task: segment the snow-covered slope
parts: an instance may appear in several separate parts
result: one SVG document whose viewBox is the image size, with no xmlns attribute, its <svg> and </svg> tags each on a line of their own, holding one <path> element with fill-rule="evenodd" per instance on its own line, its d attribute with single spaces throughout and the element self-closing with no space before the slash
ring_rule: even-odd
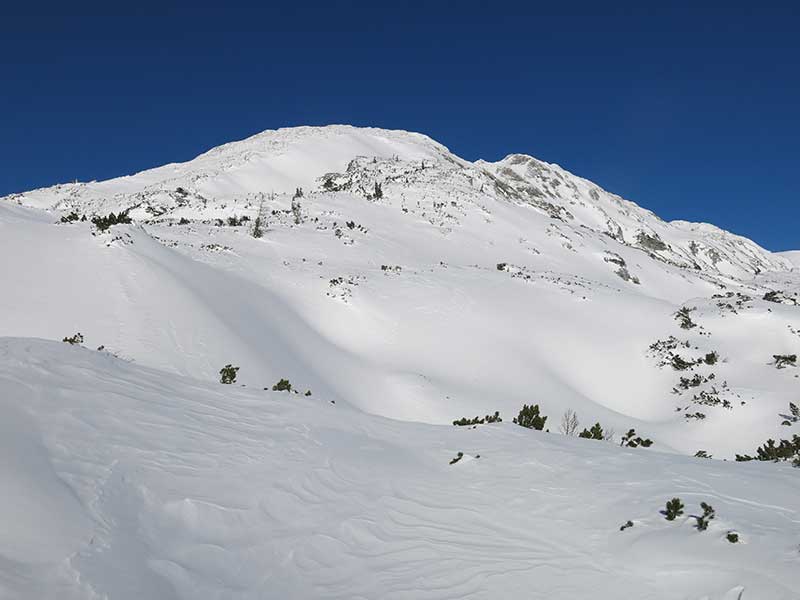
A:
<svg viewBox="0 0 800 600">
<path fill-rule="evenodd" d="M 770 363 L 774 354 L 793 354 L 800 343 L 800 309 L 760 299 L 771 289 L 797 293 L 797 276 L 789 260 L 712 226 L 662 222 L 653 214 L 559 168 L 519 154 L 495 164 L 465 162 L 425 136 L 404 132 L 336 126 L 272 131 L 214 149 L 192 161 L 106 182 L 60 186 L 10 197 L 0 204 L 3 255 L 21 257 L 3 267 L 8 291 L 0 297 L 0 333 L 58 339 L 80 330 L 92 347 L 102 345 L 140 363 L 212 380 L 225 363 L 239 365 L 241 381 L 264 387 L 285 376 L 296 384 L 385 416 L 437 423 L 498 410 L 507 416 L 529 401 L 542 404 L 553 419 L 571 407 L 586 421 L 600 421 L 621 431 L 636 425 L 664 445 L 690 454 L 702 448 L 728 457 L 783 432 L 778 415 L 794 397 L 794 369 L 777 370 Z M 135 222 L 100 232 L 88 222 L 53 223 L 70 212 L 90 216 L 128 209 Z M 684 374 L 667 365 L 679 342 L 689 345 L 683 356 L 693 360 L 716 351 L 717 365 L 692 365 Z M 674 312 L 691 308 L 698 327 L 681 329 Z M 250 235 L 260 213 L 265 233 L 259 240 Z M 698 374 L 703 383 L 686 387 L 681 380 Z M 21 204 L 56 211 L 40 212 L 14 207 Z M 238 226 L 227 226 L 233 217 L 251 219 Z"/>
<path fill-rule="evenodd" d="M 793 264 L 796 268 L 800 268 L 800 251 L 789 251 L 780 253 L 778 254 Z"/>
<path fill-rule="evenodd" d="M 183 207 L 224 210 L 229 203 L 261 193 L 293 193 L 296 188 L 317 189 L 325 173 L 347 172 L 334 186 L 368 194 L 374 181 L 404 188 L 423 196 L 448 196 L 457 194 L 478 204 L 498 198 L 532 206 L 555 219 L 604 233 L 619 241 L 650 251 L 656 257 L 689 267 L 709 266 L 723 273 L 739 274 L 766 268 L 787 268 L 787 261 L 763 250 L 752 242 L 709 225 L 678 222 L 667 224 L 651 213 L 553 165 L 542 162 L 526 155 L 514 154 L 497 163 L 478 162 L 473 165 L 451 154 L 445 147 L 422 134 L 345 126 L 287 128 L 264 132 L 247 139 L 217 147 L 187 163 L 167 165 L 127 177 L 102 182 L 67 184 L 8 197 L 28 206 L 103 213 L 137 206 L 131 216 L 180 215 Z M 441 209 L 442 223 L 457 223 L 457 218 Z M 432 172 L 424 173 L 426 165 Z"/>
<path fill-rule="evenodd" d="M 768 253 L 748 239 L 728 233 L 712 225 L 678 221 L 666 223 L 649 211 L 604 190 L 589 181 L 575 176 L 556 165 L 548 164 L 526 155 L 514 154 L 495 164 L 480 163 L 509 185 L 528 202 L 546 211 L 552 216 L 572 224 L 602 232 L 623 244 L 632 245 L 650 253 L 651 257 L 687 268 L 717 271 L 722 274 L 740 276 L 745 273 L 766 269 L 787 269 L 786 261 Z"/>
<path fill-rule="evenodd" d="M 800 480 L 789 465 L 742 464 L 682 457 L 527 430 L 506 422 L 471 429 L 400 422 L 373 416 L 320 398 L 203 382 L 129 364 L 106 353 L 41 340 L 0 338 L 0 404 L 3 432 L 0 556 L 0 597 L 70 600 L 74 598 L 155 599 L 257 598 L 304 599 L 586 598 L 793 600 L 798 593 L 797 502 Z M 685 501 L 686 513 L 670 522 L 658 511 L 675 495 Z M 711 503 L 717 515 L 705 532 L 695 528 L 700 502 Z M 738 533 L 738 544 L 726 540 L 729 532 Z"/>
<path fill-rule="evenodd" d="M 21 491 L 9 497 L 14 548 L 0 552 L 7 589 L 52 597 L 65 578 L 74 578 L 78 597 L 171 597 L 517 597 L 544 573 L 553 598 L 584 597 L 589 588 L 615 590 L 609 575 L 622 569 L 646 598 L 737 598 L 737 584 L 765 592 L 757 598 L 788 598 L 797 557 L 786 536 L 765 554 L 767 533 L 758 553 L 725 558 L 745 545 L 712 546 L 702 559 L 669 534 L 643 532 L 618 545 L 605 535 L 619 527 L 611 506 L 634 503 L 640 488 L 626 489 L 625 473 L 642 473 L 647 507 L 683 490 L 699 499 L 706 492 L 744 523 L 775 529 L 797 521 L 786 486 L 796 471 L 679 457 L 703 450 L 718 460 L 753 451 L 768 438 L 789 438 L 799 425 L 783 424 L 800 387 L 797 367 L 778 368 L 774 356 L 800 354 L 800 271 L 793 253 L 776 254 L 711 225 L 663 221 L 650 212 L 554 165 L 516 153 L 497 163 L 464 161 L 425 136 L 404 132 L 336 126 L 274 130 L 209 151 L 194 160 L 104 182 L 68 184 L 0 198 L 0 336 L 57 340 L 81 332 L 86 349 L 21 340 L 5 341 L 8 391 L 7 444 L 13 459 L 2 477 Z M 454 453 L 462 436 L 477 436 L 485 446 L 511 466 L 467 482 L 453 481 L 450 465 L 428 467 L 435 448 Z M 633 427 L 655 445 L 632 455 L 611 445 L 556 437 L 560 416 L 575 409 L 584 427 L 598 422 L 620 435 Z M 481 551 L 468 550 L 479 536 L 487 507 L 513 505 L 512 498 L 533 487 L 566 501 L 567 517 L 553 517 L 555 505 L 523 518 L 524 503 L 503 516 Z M 571 532 L 565 546 L 547 529 L 542 539 L 587 577 L 564 585 L 559 571 L 512 529 L 513 516 L 539 529 L 552 517 Z M 509 423 L 523 404 L 539 404 L 554 435 L 538 437 Z M 424 509 L 380 508 L 382 494 L 403 504 L 420 468 L 419 493 L 435 499 Z M 466 431 L 449 425 L 454 419 L 500 411 L 505 423 Z M 47 574 L 32 563 L 44 525 L 55 530 Z M 516 540 L 541 559 L 530 575 L 508 549 Z M 485 554 L 503 556 L 516 576 L 501 582 L 498 568 L 478 565 Z M 81 424 L 105 397 L 123 396 L 100 413 L 93 438 Z M 113 552 L 87 550 L 86 538 L 101 523 Z M 608 505 L 581 516 L 579 506 L 599 489 L 609 490 Z M 91 218 L 121 211 L 133 220 L 102 231 Z M 240 388 L 216 383 L 225 364 L 237 365 Z M 312 450 L 334 444 L 341 475 Z M 634 554 L 654 553 L 641 572 L 620 562 Z M 176 504 L 171 518 L 150 505 L 150 493 Z M 663 586 L 662 572 L 687 574 L 685 587 Z M 301 394 L 264 393 L 283 377 Z M 347 522 L 340 531 L 315 537 L 320 522 Z M 449 534 L 428 545 L 416 543 L 435 527 Z M 147 492 L 135 493 L 112 478 L 136 479 Z M 96 454 L 85 465 L 70 439 Z M 252 517 L 230 509 L 259 505 L 265 512 Z M 261 547 L 244 533 L 252 527 L 257 539 L 280 533 Z M 222 466 L 240 463 L 230 474 L 239 484 L 220 476 Z M 607 510 L 614 523 L 586 524 Z M 187 422 L 164 424 L 165 415 L 187 415 Z M 428 573 L 424 584 L 411 585 L 413 571 Z M 155 432 L 139 432 L 129 423 L 152 423 Z M 377 471 L 383 472 L 375 491 L 365 482 Z M 285 498 L 278 508 L 253 496 Z M 754 517 L 767 505 L 781 517 Z M 577 487 L 558 487 L 573 470 Z M 701 586 L 703 568 L 720 574 Z M 96 399 L 81 405 L 86 390 L 96 390 Z M 341 494 L 321 504 L 329 486 Z M 79 547 L 81 558 L 57 562 Z M 113 497 L 102 508 L 92 494 Z M 658 521 L 657 506 L 640 510 Z M 592 559 L 580 553 L 580 544 L 590 544 Z M 531 468 L 531 452 L 547 455 Z M 526 470 L 548 471 L 543 482 Z M 694 533 L 686 523 L 675 535 Z M 209 516 L 206 504 L 224 508 Z M 309 478 L 293 480 L 292 468 Z"/>
<path fill-rule="evenodd" d="M 407 160 L 452 160 L 452 155 L 442 146 L 422 134 L 366 128 L 360 129 L 343 126 L 327 127 L 297 127 L 264 132 L 248 139 L 219 146 L 186 163 L 170 164 L 134 175 L 101 182 L 68 184 L 12 196 L 25 204 L 42 208 L 69 209 L 73 207 L 107 212 L 115 207 L 128 208 L 133 201 L 161 209 L 183 205 L 185 199 L 174 191 L 178 188 L 192 191 L 188 201 L 208 198 L 213 204 L 258 192 L 292 193 L 298 187 L 314 188 L 320 175 L 345 169 L 350 160 L 359 155 L 387 159 L 402 157 Z"/>
</svg>

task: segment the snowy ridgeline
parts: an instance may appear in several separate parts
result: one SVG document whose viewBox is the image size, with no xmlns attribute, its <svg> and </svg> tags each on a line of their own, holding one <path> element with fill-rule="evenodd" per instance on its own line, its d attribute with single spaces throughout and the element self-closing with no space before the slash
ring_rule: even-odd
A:
<svg viewBox="0 0 800 600">
<path fill-rule="evenodd" d="M 192 380 L 127 363 L 104 352 L 43 340 L 0 339 L 0 409 L 3 415 L 0 559 L 0 598 L 198 599 L 203 598 L 397 598 L 420 599 L 480 598 L 797 599 L 800 478 L 791 466 L 706 460 L 525 429 L 506 421 L 472 428 L 409 423 L 372 416 L 324 398 Z M 673 521 L 662 512 L 674 496 L 685 506 Z M 701 502 L 712 506 L 716 516 L 700 531 Z"/>
<path fill-rule="evenodd" d="M 497 163 L 464 161 L 419 133 L 338 127 L 282 129 L 216 148 L 196 159 L 105 182 L 63 185 L 0 199 L 0 253 L 9 259 L 0 264 L 0 392 L 3 452 L 4 528 L 0 540 L 0 598 L 579 598 L 800 599 L 800 519 L 796 501 L 800 471 L 787 462 L 733 462 L 736 455 L 783 452 L 762 445 L 800 435 L 800 369 L 800 278 L 797 253 L 775 254 L 708 224 L 671 223 L 560 168 L 517 153 Z M 614 443 L 557 434 L 562 414 L 571 409 L 581 421 L 573 435 L 598 424 Z M 511 423 L 523 404 L 538 404 L 550 433 L 527 430 Z M 673 496 L 685 503 L 684 514 L 669 522 L 659 512 Z M 618 444 L 631 427 L 652 446 L 622 449 Z M 706 531 L 697 529 L 703 501 L 717 512 Z M 235 386 L 219 384 L 221 367 L 238 367 Z M 453 427 L 496 412 L 503 422 Z M 300 393 L 264 391 L 286 378 Z"/>
</svg>

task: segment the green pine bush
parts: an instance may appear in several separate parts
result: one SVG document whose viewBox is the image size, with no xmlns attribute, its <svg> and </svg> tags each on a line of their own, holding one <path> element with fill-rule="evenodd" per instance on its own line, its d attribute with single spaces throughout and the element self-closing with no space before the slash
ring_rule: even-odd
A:
<svg viewBox="0 0 800 600">
<path fill-rule="evenodd" d="M 781 369 L 787 366 L 796 366 L 797 362 L 797 357 L 796 353 L 791 355 L 773 355 L 774 361 L 776 368 Z"/>
<path fill-rule="evenodd" d="M 81 333 L 78 332 L 72 336 L 63 338 L 62 342 L 67 343 L 71 345 L 78 345 L 83 344 L 84 338 Z"/>
<path fill-rule="evenodd" d="M 116 214 L 112 212 L 105 216 L 96 216 L 92 217 L 91 222 L 101 231 L 105 231 L 114 225 L 123 224 L 129 224 L 133 222 L 128 215 L 128 210 L 124 210 Z"/>
<path fill-rule="evenodd" d="M 653 444 L 652 440 L 648 439 L 644 439 L 637 435 L 633 428 L 632 428 L 622 437 L 620 446 L 635 448 L 639 446 L 645 447 L 649 447 Z"/>
<path fill-rule="evenodd" d="M 599 423 L 597 423 L 590 429 L 583 428 L 585 429 L 579 434 L 580 439 L 581 438 L 599 440 L 604 440 L 604 433 L 603 429 Z"/>
<path fill-rule="evenodd" d="M 548 416 L 540 416 L 540 410 L 538 404 L 529 406 L 526 403 L 520 411 L 517 417 L 513 418 L 514 423 L 526 428 L 538 430 L 543 430 Z"/>
<path fill-rule="evenodd" d="M 755 457 L 748 455 L 736 455 L 736 461 L 749 461 L 754 460 L 774 462 L 792 460 L 793 466 L 800 467 L 800 437 L 796 433 L 791 440 L 781 440 L 777 446 L 774 439 L 768 439 L 766 443 L 757 449 Z"/>
<path fill-rule="evenodd" d="M 697 529 L 701 531 L 705 531 L 708 527 L 710 521 L 715 518 L 715 511 L 712 506 L 704 502 L 701 502 L 701 507 L 703 510 L 703 515 L 695 517 L 697 521 Z"/>
<path fill-rule="evenodd" d="M 220 370 L 220 383 L 225 384 L 231 384 L 235 382 L 239 368 L 240 367 L 235 367 L 230 364 L 228 364 Z"/>
<path fill-rule="evenodd" d="M 272 388 L 273 391 L 291 391 L 292 387 L 291 383 L 286 379 L 280 379 Z"/>
<path fill-rule="evenodd" d="M 454 426 L 471 426 L 480 424 L 502 422 L 499 411 L 495 411 L 494 415 L 486 415 L 482 418 L 476 416 L 471 419 L 464 417 L 461 418 L 452 422 Z"/>
<path fill-rule="evenodd" d="M 676 497 L 666 503 L 666 511 L 665 509 L 666 520 L 673 521 L 677 517 L 683 514 L 684 505 L 679 498 Z"/>
</svg>

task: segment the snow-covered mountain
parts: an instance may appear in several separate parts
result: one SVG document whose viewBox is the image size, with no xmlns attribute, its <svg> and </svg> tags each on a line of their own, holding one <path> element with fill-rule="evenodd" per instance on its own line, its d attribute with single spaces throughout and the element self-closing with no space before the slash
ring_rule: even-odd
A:
<svg viewBox="0 0 800 600">
<path fill-rule="evenodd" d="M 0 369 L 9 455 L 31 455 L 0 474 L 15 492 L 5 511 L 18 516 L 0 555 L 0 597 L 214 597 L 513 598 L 541 582 L 543 598 L 578 598 L 603 588 L 610 599 L 625 589 L 642 598 L 798 598 L 796 537 L 798 473 L 786 465 L 726 463 L 691 458 L 699 450 L 725 460 L 798 432 L 789 408 L 800 388 L 797 368 L 775 358 L 800 351 L 800 272 L 796 253 L 773 254 L 753 242 L 708 224 L 669 222 L 557 166 L 515 153 L 496 163 L 464 161 L 425 135 L 332 125 L 273 130 L 211 150 L 193 160 L 103 182 L 65 184 L 0 198 L 0 248 L 3 254 L 0 310 Z M 667 530 L 657 508 L 670 496 L 680 494 L 726 508 L 699 546 L 689 523 Z M 596 422 L 620 436 L 632 428 L 655 443 L 650 449 L 622 450 L 601 442 L 556 437 L 561 415 L 570 408 L 587 428 Z M 523 404 L 539 404 L 552 434 L 529 432 L 510 423 Z M 47 513 L 59 534 L 41 568 L 34 566 Z M 452 420 L 500 411 L 505 423 L 457 429 Z M 238 365 L 236 387 L 217 384 L 225 364 Z M 740 546 L 726 543 L 723 528 L 749 528 Z M 440 466 L 438 455 L 464 451 L 469 462 Z M 546 554 L 583 576 L 567 583 Z M 300 395 L 264 391 L 285 377 Z M 664 561 L 686 584 L 663 583 Z M 88 351 L 59 342 L 79 332 Z M 578 514 L 601 487 L 609 498 Z M 624 562 L 643 551 L 653 557 L 638 568 Z M 633 588 L 610 583 L 621 570 L 636 568 L 624 578 Z M 626 518 L 634 519 L 636 533 L 617 531 Z M 556 502 L 566 503 L 567 516 L 553 517 Z M 108 226 L 121 211 L 133 222 Z"/>
<path fill-rule="evenodd" d="M 248 139 L 220 146 L 186 163 L 167 165 L 131 176 L 101 182 L 66 184 L 8 197 L 27 206 L 59 210 L 78 210 L 99 213 L 132 209 L 132 218 L 149 222 L 185 216 L 196 218 L 235 213 L 236 203 L 244 201 L 252 217 L 255 200 L 262 193 L 293 194 L 298 187 L 309 191 L 346 190 L 368 198 L 376 182 L 387 186 L 386 204 L 398 205 L 390 200 L 457 197 L 469 207 L 493 201 L 529 206 L 574 228 L 586 228 L 605 234 L 622 243 L 652 253 L 653 257 L 688 268 L 707 268 L 723 274 L 741 275 L 767 269 L 788 269 L 788 262 L 767 252 L 749 240 L 728 233 L 711 225 L 680 222 L 667 223 L 644 209 L 560 168 L 517 153 L 493 164 L 482 161 L 472 164 L 450 153 L 444 146 L 421 134 L 344 126 L 290 128 L 264 132 Z M 442 211 L 440 226 L 458 224 L 452 200 Z M 436 225 L 437 206 L 430 202 L 428 219 Z"/>
</svg>

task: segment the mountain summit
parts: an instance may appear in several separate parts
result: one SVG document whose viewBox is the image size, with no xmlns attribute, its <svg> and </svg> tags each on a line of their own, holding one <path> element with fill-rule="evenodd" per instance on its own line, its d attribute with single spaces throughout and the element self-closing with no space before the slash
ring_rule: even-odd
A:
<svg viewBox="0 0 800 600">
<path fill-rule="evenodd" d="M 462 195 L 463 202 L 474 206 L 486 201 L 529 207 L 572 228 L 587 228 L 604 234 L 624 244 L 651 252 L 655 257 L 683 266 L 738 276 L 763 270 L 789 270 L 788 261 L 769 253 L 752 242 L 709 225 L 681 222 L 666 223 L 646 210 L 558 167 L 523 154 L 513 154 L 494 164 L 483 161 L 471 163 L 452 154 L 447 148 L 422 134 L 390 130 L 335 125 L 324 127 L 295 127 L 262 132 L 244 140 L 219 146 L 188 162 L 169 165 L 102 182 L 67 184 L 6 197 L 23 205 L 58 210 L 82 209 L 99 213 L 129 209 L 132 219 L 144 221 L 185 217 L 200 218 L 229 214 L 236 209 L 252 216 L 255 198 L 264 193 L 293 194 L 299 187 L 309 192 L 352 191 L 367 197 L 375 183 L 387 186 L 387 192 L 396 189 L 404 196 Z M 247 210 L 238 206 L 240 202 L 248 203 Z M 394 196 L 386 193 L 387 202 Z"/>
</svg>

